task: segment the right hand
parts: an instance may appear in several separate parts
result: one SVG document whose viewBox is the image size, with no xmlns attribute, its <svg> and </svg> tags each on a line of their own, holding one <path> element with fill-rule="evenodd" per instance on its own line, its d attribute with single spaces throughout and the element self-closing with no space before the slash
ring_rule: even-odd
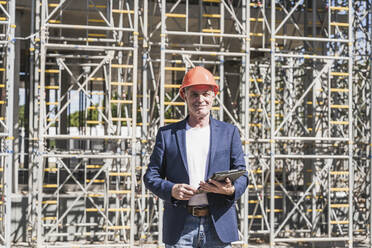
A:
<svg viewBox="0 0 372 248">
<path fill-rule="evenodd" d="M 183 184 L 175 184 L 172 188 L 171 195 L 172 193 L 172 197 L 178 200 L 188 200 L 194 195 L 195 195 L 197 190 L 190 186 L 191 185 Z"/>
</svg>

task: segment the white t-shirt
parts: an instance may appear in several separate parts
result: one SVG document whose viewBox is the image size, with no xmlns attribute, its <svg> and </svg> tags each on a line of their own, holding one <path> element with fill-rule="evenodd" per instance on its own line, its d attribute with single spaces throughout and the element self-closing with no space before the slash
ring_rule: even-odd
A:
<svg viewBox="0 0 372 248">
<path fill-rule="evenodd" d="M 186 123 L 186 149 L 188 169 L 189 173 L 190 185 L 196 189 L 199 187 L 199 182 L 205 180 L 206 167 L 207 167 L 209 151 L 210 143 L 210 125 L 202 128 L 193 128 Z M 188 205 L 208 205 L 206 193 L 201 193 L 193 196 L 189 201 Z"/>
</svg>

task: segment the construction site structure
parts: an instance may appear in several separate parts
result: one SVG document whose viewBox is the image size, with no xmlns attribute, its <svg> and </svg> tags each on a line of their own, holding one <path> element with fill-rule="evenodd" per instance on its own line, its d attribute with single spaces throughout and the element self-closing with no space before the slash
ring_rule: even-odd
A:
<svg viewBox="0 0 372 248">
<path fill-rule="evenodd" d="M 241 200 L 237 202 L 240 240 L 235 245 L 245 247 L 266 245 L 270 247 L 294 246 L 299 247 L 372 247 L 372 140 L 371 135 L 372 113 L 372 0 L 238 0 L 8 0 L 0 2 L 0 45 L 2 56 L 0 63 L 0 137 L 1 141 L 0 188 L 0 247 L 121 247 L 162 246 L 162 222 L 163 202 L 145 188 L 142 181 L 159 127 L 182 120 L 188 115 L 186 105 L 178 93 L 184 74 L 192 67 L 201 65 L 212 72 L 220 89 L 211 113 L 215 118 L 232 123 L 239 128 L 249 177 L 249 185 Z"/>
</svg>

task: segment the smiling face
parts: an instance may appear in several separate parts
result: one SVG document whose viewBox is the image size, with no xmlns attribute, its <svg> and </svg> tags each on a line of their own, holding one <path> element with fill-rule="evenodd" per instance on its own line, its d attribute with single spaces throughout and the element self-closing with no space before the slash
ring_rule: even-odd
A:
<svg viewBox="0 0 372 248">
<path fill-rule="evenodd" d="M 191 86 L 186 89 L 185 92 L 184 96 L 188 109 L 191 118 L 201 119 L 202 118 L 209 117 L 210 111 L 212 107 L 213 102 L 215 95 L 211 86 L 207 85 L 194 85 L 196 86 Z"/>
</svg>

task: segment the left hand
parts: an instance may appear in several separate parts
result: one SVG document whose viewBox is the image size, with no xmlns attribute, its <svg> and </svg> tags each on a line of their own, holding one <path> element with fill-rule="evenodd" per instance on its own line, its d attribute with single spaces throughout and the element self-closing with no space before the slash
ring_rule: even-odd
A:
<svg viewBox="0 0 372 248">
<path fill-rule="evenodd" d="M 209 178 L 208 182 L 200 182 L 200 189 L 206 192 L 221 194 L 228 195 L 233 195 L 235 191 L 235 187 L 234 186 L 229 178 L 226 178 L 225 182 L 220 182 L 210 179 Z"/>
</svg>

